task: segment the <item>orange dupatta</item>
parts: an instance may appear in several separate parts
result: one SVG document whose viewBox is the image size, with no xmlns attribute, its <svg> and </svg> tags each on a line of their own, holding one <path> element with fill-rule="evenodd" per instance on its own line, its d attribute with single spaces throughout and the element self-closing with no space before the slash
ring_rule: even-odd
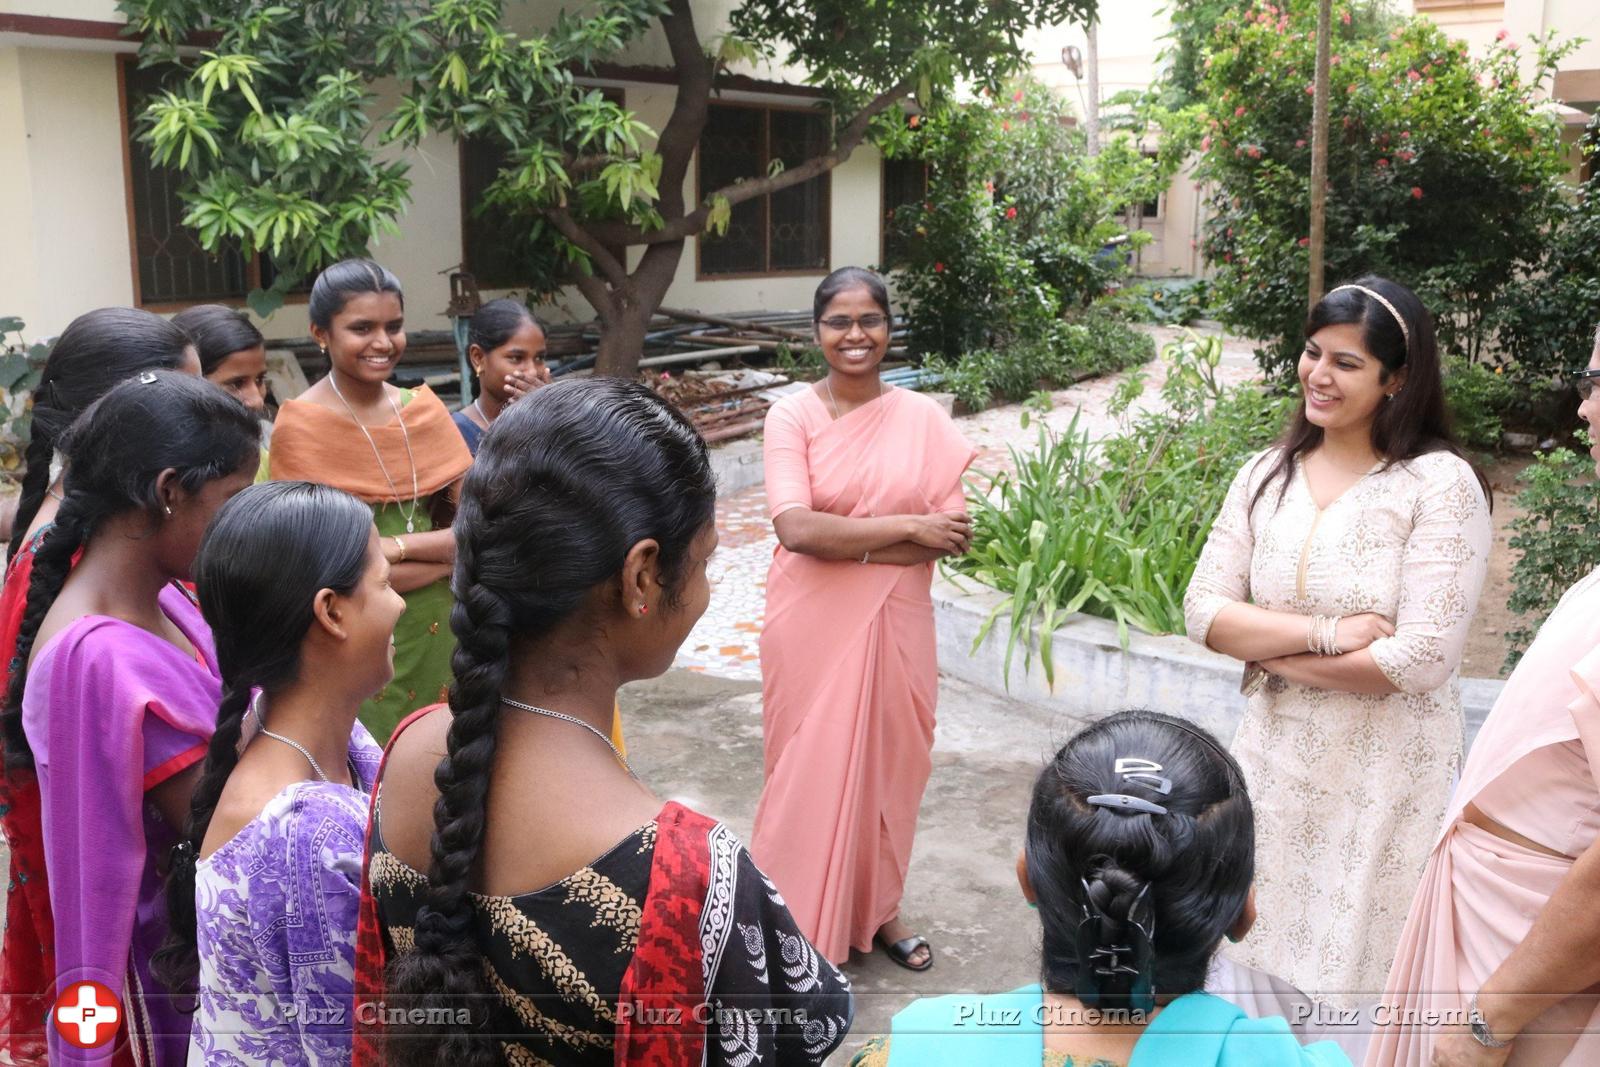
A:
<svg viewBox="0 0 1600 1067">
<path fill-rule="evenodd" d="M 462 476 L 473 460 L 446 407 L 425 384 L 400 408 L 400 421 L 367 428 L 372 444 L 350 417 L 308 400 L 290 400 L 283 405 L 276 417 L 270 452 L 270 472 L 272 480 L 302 480 L 327 484 L 346 491 L 370 504 L 396 503 L 414 498 L 395 494 L 407 490 L 413 457 L 416 465 L 416 494 L 418 499 L 439 492 Z M 357 457 L 370 456 L 375 445 L 390 476 L 396 479 L 393 488 L 376 462 L 364 462 Z M 407 451 L 407 434 L 410 440 L 410 457 Z"/>
</svg>

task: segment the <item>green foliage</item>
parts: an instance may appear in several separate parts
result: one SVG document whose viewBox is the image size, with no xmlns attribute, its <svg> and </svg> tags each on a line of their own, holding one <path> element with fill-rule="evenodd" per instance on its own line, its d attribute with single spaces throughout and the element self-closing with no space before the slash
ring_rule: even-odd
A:
<svg viewBox="0 0 1600 1067">
<path fill-rule="evenodd" d="M 48 345 L 27 342 L 23 336 L 24 322 L 17 317 L 0 317 L 0 470 L 9 475 L 21 468 L 30 433 L 34 390 L 38 384 L 49 349 Z"/>
<path fill-rule="evenodd" d="M 1434 313 L 1443 347 L 1477 361 L 1493 336 L 1493 312 L 1503 290 L 1538 258 L 1566 195 L 1559 121 L 1544 100 L 1556 63 L 1572 46 L 1555 47 L 1549 38 L 1530 40 L 1525 58 L 1514 41 L 1499 40 L 1479 59 L 1424 17 L 1389 23 L 1368 8 L 1337 0 L 1332 50 L 1326 268 L 1329 283 L 1370 271 L 1406 281 Z M 1198 178 L 1212 189 L 1203 250 L 1216 269 L 1215 288 L 1226 322 L 1266 344 L 1257 354 L 1264 368 L 1277 376 L 1292 373 L 1305 312 L 1308 259 L 1310 152 L 1316 9 L 1314 0 L 1257 1 L 1221 18 L 1206 55 L 1200 87 L 1211 116 Z"/>
<path fill-rule="evenodd" d="M 952 393 L 968 410 L 977 411 L 995 402 L 1023 400 L 1042 390 L 1062 388 L 1084 378 L 1113 372 L 1146 363 L 1156 354 L 1151 337 L 1098 309 L 1090 309 L 1065 320 L 1048 323 L 1043 338 L 1025 338 L 1001 347 L 975 349 L 953 360 L 934 355 L 924 365 L 944 376 L 943 388 Z"/>
<path fill-rule="evenodd" d="M 1219 22 L 1225 14 L 1238 8 L 1238 0 L 1171 0 L 1166 9 L 1170 22 L 1170 29 L 1165 39 L 1170 42 L 1157 59 L 1166 66 L 1159 90 L 1172 107 L 1201 103 L 1200 87 L 1204 54 Z"/>
<path fill-rule="evenodd" d="M 1165 325 L 1191 325 L 1198 319 L 1211 317 L 1211 287 L 1205 278 L 1144 279 L 1121 289 L 1116 298 L 1118 303 L 1128 308 L 1131 316 L 1137 321 Z"/>
<path fill-rule="evenodd" d="M 1036 451 L 1012 454 L 1016 473 L 1001 474 L 968 495 L 975 530 L 969 553 L 946 564 L 949 573 L 972 578 L 1007 594 L 980 630 L 979 644 L 1000 617 L 1009 620 L 1006 674 L 1017 644 L 1023 645 L 1025 665 L 1037 652 L 1047 678 L 1053 683 L 1050 641 L 1054 629 L 1070 612 L 1081 611 L 1116 620 L 1125 643 L 1130 625 L 1153 634 L 1182 632 L 1182 599 L 1208 533 L 1232 479 L 1244 460 L 1275 438 L 1293 401 L 1250 387 L 1222 390 L 1213 375 L 1221 350 L 1215 339 L 1191 339 L 1167 347 L 1163 354 L 1170 367 L 1163 393 L 1169 410 L 1140 417 L 1125 433 L 1096 444 L 1074 423 L 1059 437 L 1041 427 Z"/>
<path fill-rule="evenodd" d="M 1512 368 L 1518 381 L 1532 388 L 1544 387 L 1587 364 L 1600 322 L 1600 167 L 1572 198 L 1560 203 L 1540 260 L 1527 276 L 1512 285 L 1502 308 L 1500 340 L 1515 361 Z M 1582 147 L 1591 157 L 1600 150 L 1600 115 L 1589 124 Z"/>
<path fill-rule="evenodd" d="M 909 308 L 911 349 L 953 360 L 965 352 L 1005 349 L 1019 342 L 1042 342 L 1066 309 L 1084 307 L 1128 270 L 1130 250 L 1149 239 L 1143 232 L 1129 233 L 1123 214 L 1129 206 L 1158 195 L 1178 163 L 1178 154 L 1165 152 L 1154 160 L 1141 155 L 1136 136 L 1116 136 L 1093 158 L 1084 153 L 1082 132 L 1067 124 L 1070 108 L 1055 91 L 1030 78 L 1021 78 L 970 103 L 934 110 L 882 137 L 883 150 L 893 157 L 923 160 L 931 170 L 926 200 L 898 208 L 893 223 L 907 250 L 906 261 L 894 265 L 897 285 Z M 1109 247 L 1118 238 L 1128 242 L 1119 249 Z"/>
<path fill-rule="evenodd" d="M 1510 546 L 1521 553 L 1511 571 L 1512 592 L 1508 602 L 1510 610 L 1530 618 L 1527 626 L 1507 634 L 1508 653 L 1504 670 L 1513 669 L 1564 592 L 1600 564 L 1600 540 L 1594 533 L 1600 526 L 1600 490 L 1595 483 L 1595 462 L 1587 455 L 1562 448 L 1539 455 L 1519 480 L 1527 485 L 1515 500 L 1524 513 L 1512 522 Z M 1592 443 L 1586 434 L 1579 437 L 1585 447 Z"/>
<path fill-rule="evenodd" d="M 1518 388 L 1499 366 L 1492 368 L 1480 363 L 1472 363 L 1459 356 L 1450 356 L 1445 359 L 1444 382 L 1447 402 L 1457 437 L 1469 447 L 1486 450 L 1498 450 L 1504 429 L 1502 416 L 1517 400 Z"/>
<path fill-rule="evenodd" d="M 682 225 L 667 241 L 727 226 L 730 203 L 708 190 L 705 218 L 679 197 L 680 168 L 662 196 L 663 154 L 674 151 L 681 169 L 694 149 L 697 127 L 686 117 L 656 133 L 597 89 L 577 82 L 657 25 L 669 38 L 691 114 L 711 90 L 705 75 L 728 65 L 786 56 L 820 86 L 841 114 L 853 115 L 870 100 L 881 110 L 913 92 L 929 107 L 959 78 L 989 83 L 1026 63 L 1025 30 L 1087 16 L 1094 0 L 1020 0 L 997 7 L 986 0 L 888 0 L 863 7 L 830 0 L 744 0 L 728 11 L 729 31 L 699 41 L 690 7 L 659 0 L 596 0 L 577 9 L 539 13 L 533 30 L 501 0 L 289 0 L 268 6 L 231 0 L 117 0 L 145 61 L 171 71 L 162 90 L 142 104 L 141 132 L 159 161 L 184 172 L 185 220 L 208 251 L 234 245 L 272 257 L 278 289 L 252 297 L 252 307 L 270 310 L 294 282 L 330 259 L 362 252 L 380 235 L 393 232 L 411 196 L 407 168 L 392 147 L 415 147 L 430 133 L 487 139 L 508 159 L 484 198 L 521 224 L 533 290 L 546 290 L 592 271 L 599 247 L 645 243 L 671 220 Z M 374 118 L 378 86 L 399 97 L 387 113 Z M 656 275 L 670 278 L 672 263 L 651 258 Z M 196 34 L 206 39 L 205 52 L 181 47 Z"/>
</svg>

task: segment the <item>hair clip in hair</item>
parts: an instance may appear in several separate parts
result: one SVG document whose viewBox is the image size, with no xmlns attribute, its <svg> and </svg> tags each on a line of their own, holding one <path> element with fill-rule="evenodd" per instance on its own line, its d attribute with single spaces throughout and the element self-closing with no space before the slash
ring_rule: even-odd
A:
<svg viewBox="0 0 1600 1067">
<path fill-rule="evenodd" d="M 1168 814 L 1168 809 L 1161 805 L 1128 794 L 1096 794 L 1086 798 L 1087 804 L 1121 811 L 1138 812 L 1156 815 Z"/>
<path fill-rule="evenodd" d="M 1075 939 L 1079 962 L 1076 989 L 1077 998 L 1089 1007 L 1100 1005 L 1108 991 L 1105 986 L 1126 984 L 1129 1008 L 1148 1013 L 1154 1006 L 1153 979 L 1153 906 L 1147 882 L 1129 905 L 1126 918 L 1120 921 L 1108 916 L 1100 909 L 1086 880 L 1080 880 L 1084 893 L 1083 917 L 1078 926 Z M 1113 936 L 1107 938 L 1108 926 Z"/>
<path fill-rule="evenodd" d="M 141 384 L 155 384 L 158 380 L 157 376 L 151 371 L 146 370 L 139 375 L 138 380 Z"/>
</svg>

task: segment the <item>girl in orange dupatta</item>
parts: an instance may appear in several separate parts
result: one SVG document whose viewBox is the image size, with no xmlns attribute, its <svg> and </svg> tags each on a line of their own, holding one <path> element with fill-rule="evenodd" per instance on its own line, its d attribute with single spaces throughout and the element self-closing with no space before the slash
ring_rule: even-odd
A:
<svg viewBox="0 0 1600 1067">
<path fill-rule="evenodd" d="M 387 383 L 405 350 L 403 294 L 393 274 L 368 260 L 346 260 L 325 269 L 315 282 L 309 304 L 313 334 L 330 360 L 330 372 L 301 396 L 282 405 L 273 431 L 270 465 L 271 479 L 319 482 L 346 491 L 372 506 L 395 589 L 405 595 L 407 609 L 395 631 L 395 675 L 387 687 L 363 705 L 360 719 L 381 745 L 408 712 L 443 699 L 450 679 L 450 659 L 454 646 L 448 622 L 453 602 L 448 584 L 455 548 L 450 526 L 458 483 L 472 459 L 448 411 L 427 386 L 405 391 Z"/>
<path fill-rule="evenodd" d="M 889 302 L 882 280 L 861 268 L 843 268 L 823 280 L 814 299 L 815 328 L 831 373 L 815 387 L 782 399 L 769 413 L 764 443 L 768 500 L 779 542 L 768 577 L 765 626 L 761 638 L 766 782 L 756 815 L 752 851 L 784 895 L 803 931 L 830 960 L 843 963 L 852 948 L 868 952 L 879 937 L 895 961 L 918 971 L 932 965 L 931 949 L 898 918 L 920 800 L 930 773 L 938 668 L 930 591 L 934 560 L 965 552 L 970 535 L 961 479 L 976 452 L 937 403 L 910 391 L 885 388 L 877 371 L 889 344 Z"/>
<path fill-rule="evenodd" d="M 1404 927 L 1366 1059 L 1367 1067 L 1449 1067 L 1600 1063 L 1600 877 L 1600 790 L 1595 783 L 1600 747 L 1600 569 L 1567 590 L 1513 673 L 1475 739 Z M 1580 377 L 1581 415 L 1593 435 L 1600 435 L 1600 342 L 1589 367 Z M 1591 448 L 1600 476 L 1600 444 Z"/>
</svg>

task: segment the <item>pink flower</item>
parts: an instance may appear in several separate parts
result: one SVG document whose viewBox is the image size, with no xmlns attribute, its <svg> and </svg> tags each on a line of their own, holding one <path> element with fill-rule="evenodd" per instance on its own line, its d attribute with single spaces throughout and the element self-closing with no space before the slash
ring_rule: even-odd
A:
<svg viewBox="0 0 1600 1067">
<path fill-rule="evenodd" d="M 1309 237 L 1302 237 L 1297 242 L 1300 247 L 1308 247 L 1310 243 Z"/>
<path fill-rule="evenodd" d="M 1404 162 L 1409 162 L 1414 158 L 1415 154 L 1408 150 L 1402 150 L 1396 154 L 1398 159 Z"/>
<path fill-rule="evenodd" d="M 1209 134 L 1202 138 L 1200 145 L 1202 151 L 1207 151 L 1211 148 L 1212 139 Z"/>
<path fill-rule="evenodd" d="M 1007 208 L 1005 215 L 1008 220 L 1013 220 L 1017 218 L 1018 212 L 1016 206 L 1012 206 Z"/>
<path fill-rule="evenodd" d="M 941 261 L 936 261 L 933 267 L 935 273 L 943 273 L 945 270 L 945 264 Z"/>
<path fill-rule="evenodd" d="M 1423 189 L 1419 186 L 1413 186 L 1410 190 L 1410 196 L 1414 199 L 1419 200 L 1423 198 Z"/>
<path fill-rule="evenodd" d="M 1297 149 L 1305 147 L 1307 143 L 1305 139 L 1300 139 L 1296 141 L 1295 146 Z"/>
<path fill-rule="evenodd" d="M 1401 135 L 1400 135 L 1402 139 L 1410 139 L 1411 135 L 1410 131 L 1402 131 Z"/>
<path fill-rule="evenodd" d="M 985 189 L 988 194 L 992 196 L 995 191 L 995 187 L 993 181 L 985 181 Z"/>
<path fill-rule="evenodd" d="M 1350 25 L 1352 21 L 1352 17 L 1350 11 L 1347 9 L 1342 11 L 1340 16 L 1341 22 L 1345 25 Z"/>
<path fill-rule="evenodd" d="M 1502 42 L 1507 40 L 1509 37 L 1508 29 L 1502 28 L 1497 33 L 1495 39 Z"/>
<path fill-rule="evenodd" d="M 1013 93 L 1013 101 L 1016 103 L 1021 103 L 1024 98 L 1023 90 L 1019 89 Z"/>
<path fill-rule="evenodd" d="M 1022 111 L 1019 116 L 1019 120 L 1024 123 L 1029 121 L 1031 117 L 1030 111 Z"/>
<path fill-rule="evenodd" d="M 1260 159 L 1262 155 L 1262 150 L 1257 146 L 1252 145 L 1247 150 L 1247 155 L 1253 159 Z"/>
<path fill-rule="evenodd" d="M 1386 168 L 1390 165 L 1388 159 L 1384 158 L 1379 158 L 1376 162 L 1376 166 L 1380 169 Z"/>
<path fill-rule="evenodd" d="M 1315 95 L 1315 88 L 1314 84 L 1307 84 L 1305 87 L 1305 93 L 1308 95 Z"/>
<path fill-rule="evenodd" d="M 1245 106 L 1237 106 L 1234 112 L 1234 117 L 1243 117 L 1246 112 Z"/>
</svg>

